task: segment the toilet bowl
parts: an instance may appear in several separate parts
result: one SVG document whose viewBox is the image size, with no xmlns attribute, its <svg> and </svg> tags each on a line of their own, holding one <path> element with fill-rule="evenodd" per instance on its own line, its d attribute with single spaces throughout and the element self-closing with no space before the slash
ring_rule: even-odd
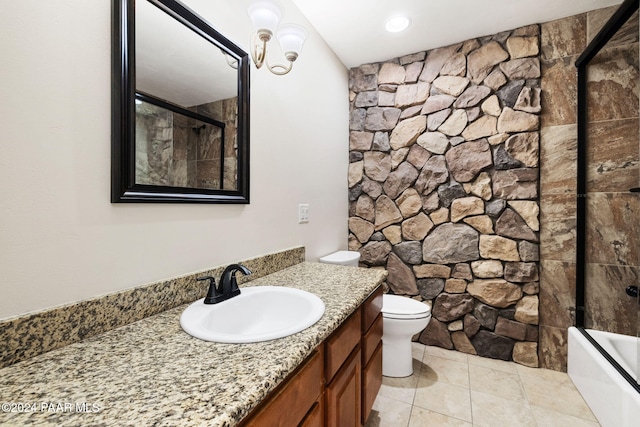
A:
<svg viewBox="0 0 640 427">
<path fill-rule="evenodd" d="M 411 338 L 427 326 L 431 318 L 431 311 L 429 306 L 413 299 L 396 295 L 384 294 L 383 299 L 382 311 L 383 319 L 383 334 L 382 338 L 383 344 L 383 360 L 382 375 L 389 377 L 406 377 L 412 375 L 413 371 Z"/>
</svg>

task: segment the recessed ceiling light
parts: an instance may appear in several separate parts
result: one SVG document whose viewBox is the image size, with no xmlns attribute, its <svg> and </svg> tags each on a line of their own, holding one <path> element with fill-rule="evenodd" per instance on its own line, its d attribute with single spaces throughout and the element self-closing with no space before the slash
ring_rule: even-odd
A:
<svg viewBox="0 0 640 427">
<path fill-rule="evenodd" d="M 392 32 L 399 32 L 403 31 L 408 28 L 411 22 L 410 18 L 403 16 L 394 16 L 386 20 L 385 27 L 387 31 Z"/>
</svg>

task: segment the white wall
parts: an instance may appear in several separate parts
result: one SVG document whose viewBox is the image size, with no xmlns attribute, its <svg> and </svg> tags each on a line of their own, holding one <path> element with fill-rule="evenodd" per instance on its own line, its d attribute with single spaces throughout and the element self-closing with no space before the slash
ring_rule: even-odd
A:
<svg viewBox="0 0 640 427">
<path fill-rule="evenodd" d="M 263 70 L 251 70 L 251 205 L 110 204 L 110 74 L 111 0 L 2 0 L 3 10 L 0 16 L 0 51 L 3 55 L 0 70 L 0 115 L 2 134 L 0 169 L 0 319 L 84 299 L 298 245 L 306 245 L 308 261 L 347 246 L 348 83 L 347 70 L 289 0 L 280 0 L 285 9 L 284 20 L 302 23 L 311 34 L 291 74 L 279 78 Z M 251 27 L 245 10 L 249 0 L 188 0 L 184 2 L 247 50 Z M 297 224 L 297 203 L 310 203 L 310 224 Z M 206 10 L 214 5 L 218 12 Z"/>
</svg>

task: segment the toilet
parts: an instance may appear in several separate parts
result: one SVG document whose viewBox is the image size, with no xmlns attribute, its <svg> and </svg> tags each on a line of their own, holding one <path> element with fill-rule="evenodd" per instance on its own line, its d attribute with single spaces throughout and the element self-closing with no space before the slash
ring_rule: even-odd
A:
<svg viewBox="0 0 640 427">
<path fill-rule="evenodd" d="M 412 354 L 412 337 L 423 330 L 428 324 L 431 318 L 431 311 L 428 305 L 410 298 L 388 294 L 384 294 L 382 307 L 383 323 L 383 360 L 382 375 L 389 377 L 406 377 L 412 375 L 413 371 Z"/>
<path fill-rule="evenodd" d="M 384 294 L 382 308 L 383 322 L 383 334 L 382 338 L 383 344 L 383 360 L 382 375 L 389 377 L 406 377 L 412 375 L 413 371 L 411 338 L 416 334 L 424 329 L 428 324 L 431 318 L 431 311 L 429 306 L 413 299 L 396 295 Z M 320 258 L 319 262 L 341 265 L 359 266 L 360 253 L 355 251 L 339 251 Z"/>
</svg>

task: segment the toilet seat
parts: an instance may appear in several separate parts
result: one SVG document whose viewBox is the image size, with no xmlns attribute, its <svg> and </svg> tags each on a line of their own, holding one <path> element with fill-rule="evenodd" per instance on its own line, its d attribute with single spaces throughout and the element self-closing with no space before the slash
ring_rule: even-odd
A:
<svg viewBox="0 0 640 427">
<path fill-rule="evenodd" d="M 409 298 L 393 295 L 385 294 L 383 297 L 383 304 L 381 312 L 385 318 L 394 319 L 423 319 L 431 316 L 430 309 L 428 305 Z"/>
</svg>

